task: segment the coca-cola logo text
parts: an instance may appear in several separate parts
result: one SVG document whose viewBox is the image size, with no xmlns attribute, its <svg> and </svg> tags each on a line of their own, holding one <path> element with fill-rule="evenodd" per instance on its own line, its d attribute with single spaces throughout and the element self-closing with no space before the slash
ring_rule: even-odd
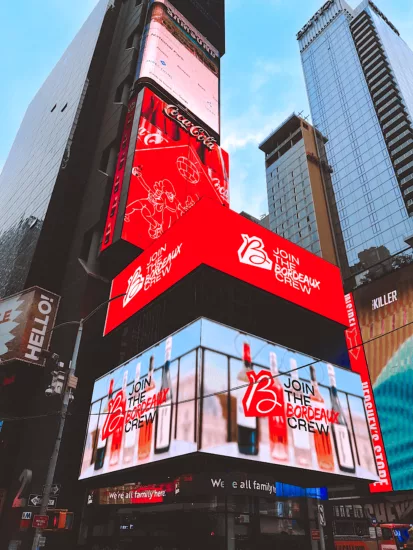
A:
<svg viewBox="0 0 413 550">
<path fill-rule="evenodd" d="M 180 111 L 178 107 L 174 105 L 168 105 L 164 107 L 164 114 L 170 118 L 175 121 L 187 132 L 192 136 L 196 138 L 198 141 L 203 143 L 205 147 L 212 151 L 217 145 L 217 141 L 213 137 L 209 135 L 207 131 L 200 126 L 197 125 L 180 113 Z"/>
</svg>

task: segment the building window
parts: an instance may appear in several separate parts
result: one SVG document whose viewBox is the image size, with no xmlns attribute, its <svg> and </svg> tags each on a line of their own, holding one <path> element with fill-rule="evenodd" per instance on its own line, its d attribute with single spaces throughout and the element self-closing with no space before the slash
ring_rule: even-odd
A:
<svg viewBox="0 0 413 550">
<path fill-rule="evenodd" d="M 52 109 L 51 108 L 51 113 L 53 113 L 57 106 L 57 105 L 56 103 Z"/>
<path fill-rule="evenodd" d="M 64 112 L 66 109 L 68 105 L 68 103 L 66 103 L 61 110 L 61 112 Z"/>
</svg>

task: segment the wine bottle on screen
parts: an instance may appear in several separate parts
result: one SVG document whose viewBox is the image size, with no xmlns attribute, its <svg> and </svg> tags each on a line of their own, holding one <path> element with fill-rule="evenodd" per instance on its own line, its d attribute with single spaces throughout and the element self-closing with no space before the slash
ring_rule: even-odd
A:
<svg viewBox="0 0 413 550">
<path fill-rule="evenodd" d="M 350 432 L 347 424 L 339 397 L 336 382 L 335 370 L 332 364 L 328 364 L 327 366 L 330 383 L 330 391 L 332 407 L 332 410 L 338 413 L 337 423 L 332 423 L 332 428 L 334 445 L 337 457 L 338 466 L 341 471 L 349 473 L 355 473 L 355 462 L 353 449 Z"/>
<path fill-rule="evenodd" d="M 138 456 L 138 460 L 147 460 L 150 456 L 152 448 L 153 428 L 154 415 L 155 413 L 154 409 L 150 409 L 144 413 L 140 420 L 141 420 L 141 427 L 139 431 Z M 150 356 L 150 360 L 148 376 L 149 386 L 145 388 L 146 394 L 146 402 L 152 401 L 156 390 L 154 379 L 154 356 Z"/>
<path fill-rule="evenodd" d="M 111 446 L 110 453 L 109 466 L 116 466 L 119 462 L 122 448 L 124 429 L 125 416 L 120 415 L 118 419 L 118 424 L 112 435 L 112 441 Z M 125 371 L 123 377 L 122 389 L 121 394 L 121 400 L 118 404 L 118 407 L 125 411 L 126 409 L 126 396 L 128 375 L 128 371 Z M 112 414 L 117 415 L 116 409 Z M 117 395 L 116 399 L 119 397 Z"/>
<path fill-rule="evenodd" d="M 317 421 L 317 429 L 314 433 L 314 441 L 317 457 L 318 465 L 321 470 L 328 471 L 334 471 L 334 458 L 330 434 L 331 428 L 328 422 L 325 419 Z M 310 369 L 311 379 L 314 393 L 311 397 L 311 404 L 314 409 L 323 410 L 326 414 L 325 406 L 325 402 L 320 392 L 316 376 L 315 366 L 311 364 Z"/>
<path fill-rule="evenodd" d="M 273 378 L 273 391 L 275 391 L 277 404 L 269 417 L 269 429 L 270 451 L 272 459 L 279 461 L 286 461 L 289 455 L 288 450 L 288 434 L 285 410 L 284 390 L 279 378 L 279 374 L 276 353 L 270 351 L 270 364 L 271 374 Z"/>
<path fill-rule="evenodd" d="M 162 369 L 162 374 L 161 391 L 166 392 L 166 400 L 159 406 L 157 410 L 155 430 L 155 454 L 161 454 L 169 451 L 171 442 L 173 405 L 172 402 L 172 393 L 170 367 L 170 361 L 172 349 L 172 337 L 170 337 L 166 340 L 165 355 L 165 362 Z"/>
<path fill-rule="evenodd" d="M 128 425 L 126 423 L 125 427 L 124 446 L 123 461 L 126 465 L 133 461 L 135 454 L 135 448 L 137 441 L 137 437 L 138 427 L 132 424 L 131 420 Z M 135 378 L 132 395 L 130 395 L 128 401 L 127 410 L 132 411 L 134 407 L 134 400 L 137 396 L 136 392 L 140 379 L 141 362 L 138 362 L 136 366 Z M 139 424 L 139 419 L 136 419 L 138 424 Z"/>
<path fill-rule="evenodd" d="M 102 405 L 103 409 L 101 411 L 99 416 L 98 429 L 98 440 L 96 450 L 96 458 L 94 466 L 94 470 L 99 470 L 103 468 L 108 443 L 108 439 L 102 439 L 103 432 L 103 428 L 105 424 L 107 418 L 109 407 L 108 408 L 109 402 L 112 398 L 114 382 L 112 378 L 109 384 L 108 397 Z"/>
<path fill-rule="evenodd" d="M 238 449 L 240 454 L 251 455 L 257 455 L 259 450 L 258 445 L 258 421 L 257 417 L 246 417 L 244 411 L 243 398 L 248 388 L 249 380 L 247 374 L 248 371 L 252 370 L 251 351 L 248 343 L 244 343 L 243 348 L 243 364 L 237 378 L 237 386 L 246 386 L 234 391 L 237 401 L 237 421 Z"/>
<path fill-rule="evenodd" d="M 291 429 L 293 438 L 296 465 L 299 467 L 307 468 L 311 466 L 312 462 L 312 457 L 310 435 L 306 428 L 307 427 L 301 426 L 296 423 L 296 427 Z M 292 381 L 300 382 L 299 375 L 297 370 L 297 363 L 295 359 L 291 357 L 290 362 L 290 366 Z M 293 388 L 294 395 L 296 396 L 294 404 L 303 405 L 303 392 Z"/>
</svg>

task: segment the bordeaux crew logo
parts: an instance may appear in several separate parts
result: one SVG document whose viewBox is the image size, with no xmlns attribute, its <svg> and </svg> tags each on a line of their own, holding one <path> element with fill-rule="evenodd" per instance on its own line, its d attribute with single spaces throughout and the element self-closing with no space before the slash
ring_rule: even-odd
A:
<svg viewBox="0 0 413 550">
<path fill-rule="evenodd" d="M 339 413 L 333 410 L 328 410 L 321 406 L 315 406 L 310 399 L 315 396 L 315 388 L 310 384 L 289 378 L 284 385 L 284 391 L 287 397 L 286 402 L 285 414 L 287 422 L 291 429 L 297 429 L 314 433 L 329 434 L 329 425 L 338 423 Z M 278 402 L 273 377 L 268 371 L 263 370 L 258 373 L 252 371 L 247 373 L 249 384 L 242 401 L 245 416 L 261 418 L 276 415 L 282 404 Z"/>
<path fill-rule="evenodd" d="M 306 294 L 310 295 L 313 290 L 321 291 L 321 282 L 318 280 L 299 271 L 301 261 L 299 257 L 292 254 L 281 248 L 272 251 L 273 261 L 270 257 L 265 249 L 264 241 L 259 237 L 246 234 L 241 235 L 243 242 L 238 251 L 238 256 L 240 263 L 263 269 L 270 271 L 274 270 L 274 274 L 277 281 L 294 288 Z"/>
</svg>

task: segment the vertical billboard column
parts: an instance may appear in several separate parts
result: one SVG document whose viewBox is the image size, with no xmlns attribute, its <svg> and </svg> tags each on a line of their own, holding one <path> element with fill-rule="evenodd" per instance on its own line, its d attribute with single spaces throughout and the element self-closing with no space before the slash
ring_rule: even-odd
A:
<svg viewBox="0 0 413 550">
<path fill-rule="evenodd" d="M 219 134 L 219 66 L 220 56 L 218 51 L 175 7 L 166 0 L 151 0 L 149 10 L 149 16 L 143 38 L 143 45 L 140 55 L 136 77 L 137 81 L 151 83 L 182 104 L 185 108 L 217 134 Z"/>
<path fill-rule="evenodd" d="M 347 294 L 345 298 L 348 317 L 349 327 L 346 331 L 346 339 L 349 353 L 351 369 L 360 375 L 362 383 L 369 426 L 374 448 L 375 456 L 379 473 L 380 481 L 370 484 L 370 491 L 373 493 L 392 491 L 392 485 L 388 465 L 378 417 L 371 383 L 358 319 L 352 294 Z"/>
<path fill-rule="evenodd" d="M 217 144 L 217 140 L 207 131 L 190 118 L 176 105 L 165 102 L 149 89 L 145 88 L 138 96 L 138 101 L 141 108 L 131 172 L 125 174 L 125 161 L 129 145 L 130 133 L 129 123 L 133 120 L 133 110 L 136 100 L 132 100 L 122 142 L 122 147 L 119 158 L 107 220 L 102 251 L 118 239 L 141 250 L 145 250 L 203 197 L 209 197 L 225 207 L 229 207 L 229 191 L 228 184 L 229 162 L 227 153 Z"/>
</svg>

